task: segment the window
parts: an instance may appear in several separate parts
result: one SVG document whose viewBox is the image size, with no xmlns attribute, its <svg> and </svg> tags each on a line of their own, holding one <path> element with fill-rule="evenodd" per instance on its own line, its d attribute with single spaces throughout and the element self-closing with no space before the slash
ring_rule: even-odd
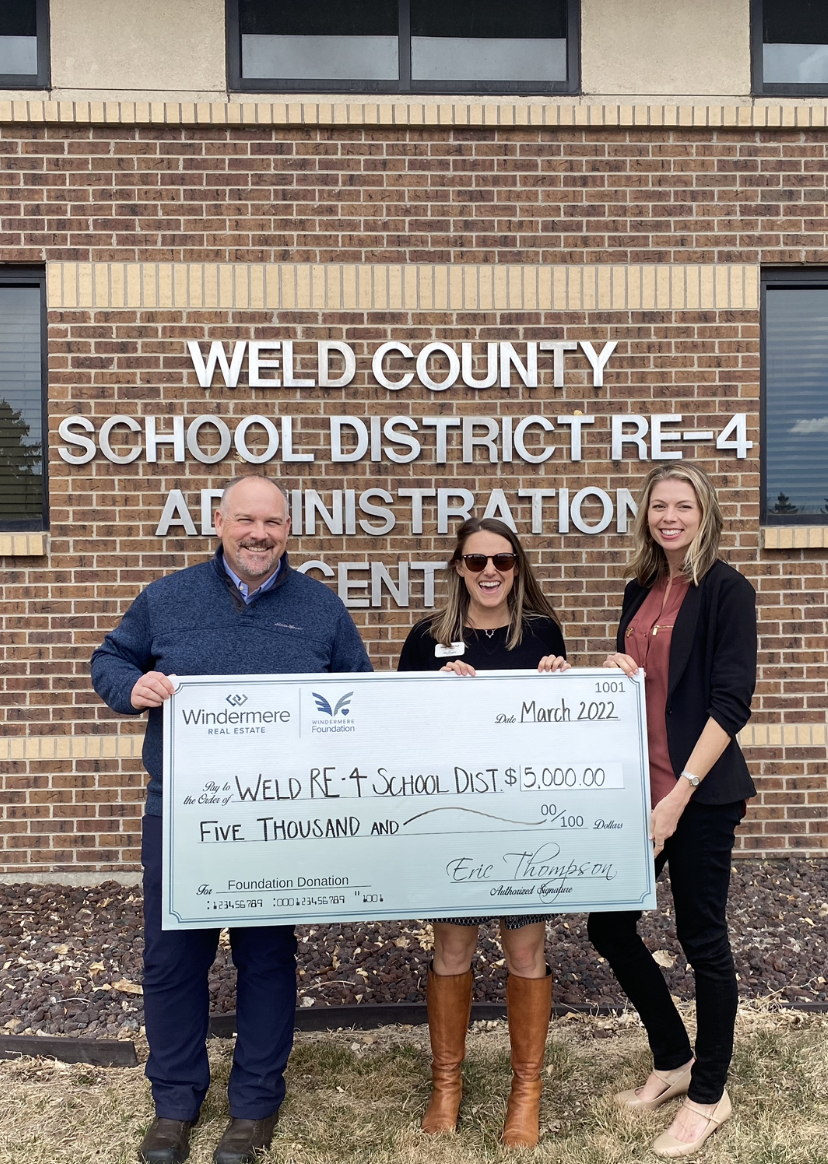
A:
<svg viewBox="0 0 828 1164">
<path fill-rule="evenodd" d="M 231 90 L 391 93 L 569 93 L 578 91 L 579 0 L 524 0 L 516 6 L 497 0 L 314 0 L 302 5 L 285 0 L 227 0 L 228 72 Z"/>
<path fill-rule="evenodd" d="M 7 271 L 0 271 L 0 531 L 43 531 L 47 526 L 46 466 L 44 457 L 45 409 L 45 280 L 42 272 Z"/>
<path fill-rule="evenodd" d="M 762 520 L 768 523 L 795 524 L 828 524 L 828 268 L 817 271 L 770 271 L 763 274 L 762 300 L 763 390 L 763 483 Z"/>
<path fill-rule="evenodd" d="M 21 89 L 28 88 L 48 88 L 49 79 L 48 0 L 0 0 L 0 87 Z"/>
<path fill-rule="evenodd" d="M 756 94 L 820 95 L 828 93 L 828 3 L 824 0 L 752 0 L 752 24 L 753 89 Z"/>
</svg>

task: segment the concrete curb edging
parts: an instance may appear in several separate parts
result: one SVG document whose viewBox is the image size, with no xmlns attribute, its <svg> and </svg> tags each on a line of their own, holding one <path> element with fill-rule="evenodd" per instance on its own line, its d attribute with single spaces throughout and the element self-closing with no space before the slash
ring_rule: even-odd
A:
<svg viewBox="0 0 828 1164">
<path fill-rule="evenodd" d="M 0 1059 L 15 1059 L 23 1057 L 45 1057 L 68 1063 L 80 1063 L 103 1067 L 131 1067 L 139 1065 L 133 1041 L 110 1039 L 81 1039 L 59 1036 L 11 1036 L 0 1036 Z"/>
<path fill-rule="evenodd" d="M 134 1042 L 127 1040 L 108 1039 L 88 1040 L 62 1036 L 11 1036 L 0 1036 L 0 1060 L 34 1057 L 49 1058 L 68 1063 L 79 1063 L 102 1067 L 134 1067 L 139 1065 Z M 311 1032 L 348 1028 L 368 1030 L 390 1025 L 425 1025 L 427 1021 L 426 1003 L 385 1004 L 351 1005 L 314 1008 L 300 1008 L 296 1010 L 295 1028 L 300 1031 Z M 601 1017 L 623 1013 L 627 1008 L 621 1005 L 613 1006 L 555 1004 L 552 1015 L 557 1019 L 572 1013 Z M 506 1003 L 473 1003 L 470 1022 L 491 1021 L 506 1018 Z M 230 1038 L 236 1034 L 236 1014 L 232 1013 L 211 1016 L 209 1037 Z M 779 1003 L 779 1009 L 828 1014 L 828 1003 Z"/>
<path fill-rule="evenodd" d="M 384 1004 L 354 1004 L 339 1006 L 296 1008 L 295 1029 L 301 1031 L 320 1031 L 351 1027 L 362 1031 L 395 1024 L 424 1025 L 428 1022 L 426 1003 L 388 1003 Z M 569 1014 L 579 1014 L 602 1017 L 620 1014 L 631 1008 L 624 1005 L 554 1004 L 552 1010 L 553 1018 L 562 1018 Z M 505 1002 L 477 1002 L 472 1005 L 470 1022 L 504 1019 L 507 1012 Z M 210 1022 L 210 1037 L 232 1037 L 235 1033 L 235 1012 L 212 1016 Z M 779 1010 L 795 1010 L 813 1013 L 828 1013 L 828 1003 L 779 1003 Z"/>
</svg>

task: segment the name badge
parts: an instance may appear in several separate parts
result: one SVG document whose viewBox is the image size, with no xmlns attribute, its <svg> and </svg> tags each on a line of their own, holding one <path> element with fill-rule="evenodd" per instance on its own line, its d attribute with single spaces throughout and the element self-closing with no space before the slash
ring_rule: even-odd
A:
<svg viewBox="0 0 828 1164">
<path fill-rule="evenodd" d="M 435 657 L 441 658 L 459 656 L 465 654 L 466 645 L 463 640 L 458 642 L 453 642 L 447 646 L 439 643 L 435 644 Z"/>
</svg>

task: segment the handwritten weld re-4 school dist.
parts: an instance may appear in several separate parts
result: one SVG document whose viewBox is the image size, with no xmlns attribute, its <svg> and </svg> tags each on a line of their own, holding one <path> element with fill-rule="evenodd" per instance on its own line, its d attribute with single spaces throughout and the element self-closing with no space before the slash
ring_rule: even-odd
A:
<svg viewBox="0 0 828 1164">
<path fill-rule="evenodd" d="M 313 921 L 655 908 L 655 885 L 648 829 L 650 799 L 643 681 L 585 668 L 557 675 L 507 671 L 466 679 L 430 674 L 374 674 L 179 678 L 176 692 L 164 706 L 164 928 L 188 928 Z"/>
</svg>

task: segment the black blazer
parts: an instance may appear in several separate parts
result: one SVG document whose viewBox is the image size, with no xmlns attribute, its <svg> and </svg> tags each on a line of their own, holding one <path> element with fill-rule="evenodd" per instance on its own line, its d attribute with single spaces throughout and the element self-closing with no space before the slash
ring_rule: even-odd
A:
<svg viewBox="0 0 828 1164">
<path fill-rule="evenodd" d="M 757 793 L 735 736 L 747 723 L 756 680 L 757 651 L 756 596 L 754 588 L 742 575 L 719 559 L 696 586 L 690 584 L 674 626 L 670 648 L 668 690 L 665 712 L 669 752 L 675 774 L 678 778 L 710 716 L 731 736 L 730 744 L 694 793 L 693 800 L 703 804 L 725 804 L 749 798 Z M 626 587 L 617 639 L 617 650 L 626 654 L 625 633 L 632 618 L 650 591 L 633 579 Z"/>
</svg>

